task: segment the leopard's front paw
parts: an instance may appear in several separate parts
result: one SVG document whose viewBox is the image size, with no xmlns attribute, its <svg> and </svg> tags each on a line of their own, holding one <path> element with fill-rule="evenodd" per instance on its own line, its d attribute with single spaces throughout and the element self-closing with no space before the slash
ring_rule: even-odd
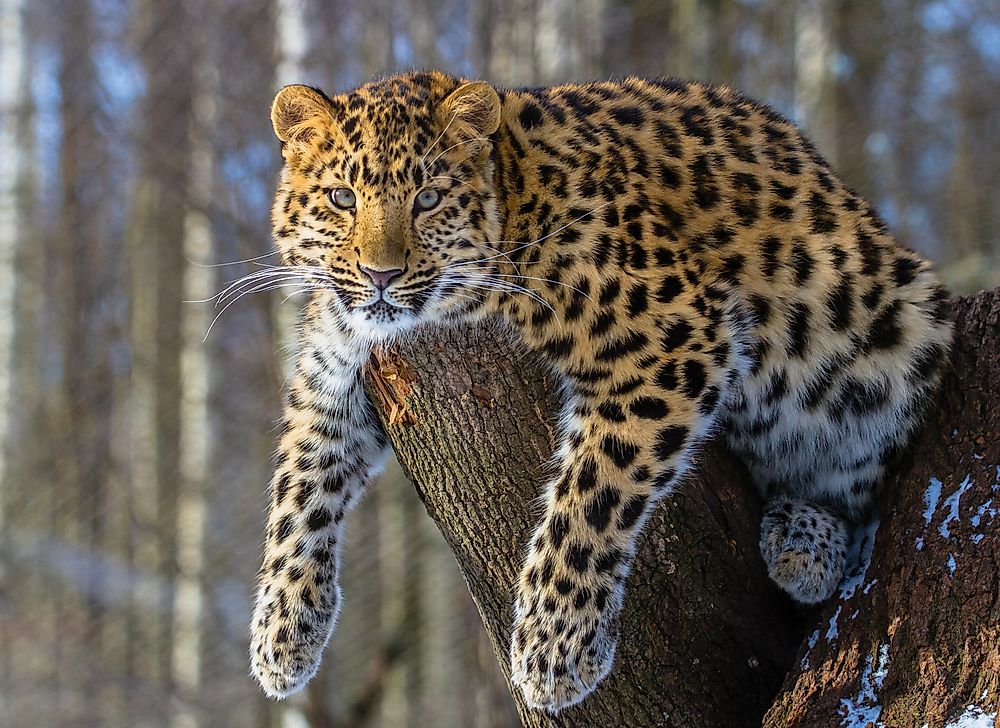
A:
<svg viewBox="0 0 1000 728">
<path fill-rule="evenodd" d="M 265 693 L 271 698 L 282 699 L 304 688 L 317 671 L 326 645 L 333 630 L 339 608 L 339 590 L 335 585 L 324 594 L 319 604 L 306 605 L 289 598 L 289 592 L 272 587 L 261 586 L 258 592 L 257 602 L 250 628 L 250 658 L 251 670 Z"/>
<path fill-rule="evenodd" d="M 519 603 L 513 631 L 511 647 L 512 681 L 522 692 L 528 705 L 554 713 L 582 701 L 611 670 L 617 643 L 617 610 L 606 607 L 600 610 L 591 607 L 575 608 L 574 602 L 564 599 L 557 603 L 554 598 L 538 595 Z"/>
</svg>

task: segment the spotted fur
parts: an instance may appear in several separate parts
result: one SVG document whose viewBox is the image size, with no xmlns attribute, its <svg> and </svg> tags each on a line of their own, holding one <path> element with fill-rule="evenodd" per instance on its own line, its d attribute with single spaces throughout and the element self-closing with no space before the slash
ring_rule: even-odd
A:
<svg viewBox="0 0 1000 728">
<path fill-rule="evenodd" d="M 622 81 L 508 91 L 431 72 L 385 78 L 333 99 L 303 86 L 286 87 L 276 98 L 271 115 L 285 161 L 273 211 L 275 238 L 289 272 L 314 290 L 301 327 L 301 352 L 289 393 L 274 475 L 265 551 L 252 627 L 251 667 L 267 693 L 281 697 L 302 687 L 316 669 L 340 604 L 336 582 L 343 518 L 386 458 L 385 436 L 370 412 L 359 372 L 372 346 L 421 324 L 499 316 L 562 377 L 567 392 L 558 451 L 559 475 L 544 485 L 545 512 L 531 540 L 516 594 L 510 652 L 513 680 L 531 705 L 554 711 L 580 701 L 610 672 L 618 636 L 618 617 L 639 534 L 653 506 L 682 480 L 701 441 L 721 431 L 748 465 L 766 502 L 760 546 L 771 576 L 796 599 L 813 603 L 828 598 L 841 577 L 850 525 L 869 514 L 888 461 L 909 439 L 946 358 L 952 331 L 941 306 L 946 295 L 925 261 L 896 243 L 868 204 L 845 186 L 797 129 L 774 111 L 729 89 L 676 81 Z"/>
</svg>

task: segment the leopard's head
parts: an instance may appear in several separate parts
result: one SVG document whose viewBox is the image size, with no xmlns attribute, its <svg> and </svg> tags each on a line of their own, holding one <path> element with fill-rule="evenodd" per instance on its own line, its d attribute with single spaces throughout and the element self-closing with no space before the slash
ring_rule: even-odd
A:
<svg viewBox="0 0 1000 728">
<path fill-rule="evenodd" d="M 495 256 L 500 227 L 493 158 L 493 137 L 500 124 L 501 101 L 495 89 L 483 82 L 463 82 L 440 73 L 417 73 L 377 80 L 349 93 L 331 97 L 304 85 L 287 86 L 278 93 L 270 110 L 274 131 L 282 143 L 283 169 L 272 212 L 274 236 L 285 263 L 304 275 L 315 295 L 325 297 L 352 331 L 371 340 L 385 339 L 420 322 L 443 319 L 470 306 L 483 292 L 473 282 Z"/>
</svg>

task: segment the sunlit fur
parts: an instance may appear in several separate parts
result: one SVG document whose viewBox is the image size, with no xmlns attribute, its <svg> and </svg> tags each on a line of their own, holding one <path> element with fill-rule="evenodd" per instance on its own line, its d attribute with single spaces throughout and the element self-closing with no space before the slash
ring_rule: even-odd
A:
<svg viewBox="0 0 1000 728">
<path fill-rule="evenodd" d="M 655 505 L 683 480 L 706 437 L 721 432 L 751 471 L 765 501 L 760 546 L 770 576 L 795 599 L 813 604 L 830 596 L 843 572 L 849 528 L 870 513 L 887 466 L 906 444 L 946 362 L 951 335 L 942 289 L 927 263 L 895 242 L 870 206 L 842 183 L 800 131 L 774 111 L 729 89 L 676 81 L 623 81 L 506 91 L 432 72 L 385 78 L 331 99 L 305 86 L 285 87 L 275 99 L 271 117 L 285 160 L 273 210 L 275 240 L 285 264 L 239 281 L 221 295 L 227 305 L 249 292 L 293 285 L 309 291 L 278 447 L 251 640 L 251 668 L 268 694 L 279 698 L 301 688 L 315 672 L 340 608 L 337 574 L 344 519 L 388 456 L 387 439 L 366 398 L 362 369 L 372 347 L 420 325 L 500 316 L 514 335 L 546 361 L 564 392 L 555 477 L 539 486 L 545 512 L 529 542 L 514 597 L 510 677 L 529 705 L 556 712 L 583 699 L 612 671 L 627 580 L 643 526 Z M 329 197 L 340 186 L 354 191 L 356 206 L 342 210 Z M 440 204 L 426 211 L 413 202 L 428 187 L 441 192 Z M 381 292 L 367 271 L 403 271 Z"/>
<path fill-rule="evenodd" d="M 498 251 L 490 242 L 500 239 L 500 224 L 492 161 L 481 139 L 458 136 L 442 114 L 432 89 L 412 88 L 404 96 L 390 84 L 377 84 L 361 89 L 351 98 L 384 108 L 378 120 L 360 121 L 345 132 L 332 123 L 323 132 L 323 142 L 290 149 L 274 205 L 278 246 L 286 264 L 322 267 L 333 303 L 351 330 L 359 336 L 383 341 L 423 321 L 447 319 L 494 287 L 509 287 L 490 260 Z M 375 286 L 360 269 L 362 264 L 376 269 L 403 268 L 405 273 L 391 284 L 381 301 Z M 355 210 L 343 210 L 330 202 L 330 191 L 341 186 L 354 190 L 358 201 Z M 430 187 L 442 194 L 439 204 L 429 211 L 419 210 L 414 202 L 419 192 Z M 331 101 L 335 108 L 351 103 L 344 98 Z M 289 215 L 286 205 L 296 207 Z"/>
</svg>

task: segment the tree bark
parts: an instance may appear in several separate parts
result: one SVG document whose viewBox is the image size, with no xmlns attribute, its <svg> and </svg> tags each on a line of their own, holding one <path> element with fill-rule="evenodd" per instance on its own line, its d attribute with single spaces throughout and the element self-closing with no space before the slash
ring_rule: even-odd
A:
<svg viewBox="0 0 1000 728">
<path fill-rule="evenodd" d="M 797 608 L 769 581 L 758 553 L 759 501 L 743 469 L 718 442 L 704 448 L 697 471 L 650 519 L 628 588 L 617 660 L 611 676 L 584 702 L 555 716 L 527 709 L 516 690 L 513 694 L 524 726 L 759 726 L 766 712 L 766 726 L 836 726 L 866 705 L 865 688 L 871 683 L 886 725 L 935 725 L 971 703 L 995 711 L 1000 677 L 1000 598 L 1000 548 L 995 534 L 1000 496 L 1000 454 L 996 429 L 1000 406 L 1000 291 L 959 299 L 955 306 L 959 330 L 954 369 L 941 389 L 941 409 L 930 417 L 911 456 L 889 483 L 871 564 L 842 587 L 843 597 L 819 611 Z M 547 370 L 498 331 L 463 328 L 429 333 L 373 357 L 368 383 L 401 464 L 455 554 L 506 675 L 512 593 L 528 539 L 538 516 L 536 502 L 552 451 L 559 402 Z M 927 483 L 933 474 L 943 483 L 937 508 L 925 523 L 924 488 L 902 488 L 900 484 Z M 953 497 L 960 518 L 948 520 Z M 950 575 L 949 554 L 958 566 Z"/>
<path fill-rule="evenodd" d="M 587 726 L 622 725 L 757 726 L 792 661 L 803 629 L 795 609 L 767 579 L 756 548 L 760 507 L 739 465 L 722 449 L 714 445 L 704 451 L 699 472 L 651 518 L 630 584 L 622 621 L 622 638 L 614 672 L 593 696 L 556 717 L 527 709 L 514 693 L 525 726 Z M 382 402 L 390 436 L 402 465 L 457 558 L 506 672 L 512 595 L 529 536 L 538 518 L 536 501 L 552 450 L 558 401 L 543 368 L 501 334 L 458 329 L 426 335 L 410 345 L 381 355 L 373 364 L 375 397 Z"/>
</svg>

